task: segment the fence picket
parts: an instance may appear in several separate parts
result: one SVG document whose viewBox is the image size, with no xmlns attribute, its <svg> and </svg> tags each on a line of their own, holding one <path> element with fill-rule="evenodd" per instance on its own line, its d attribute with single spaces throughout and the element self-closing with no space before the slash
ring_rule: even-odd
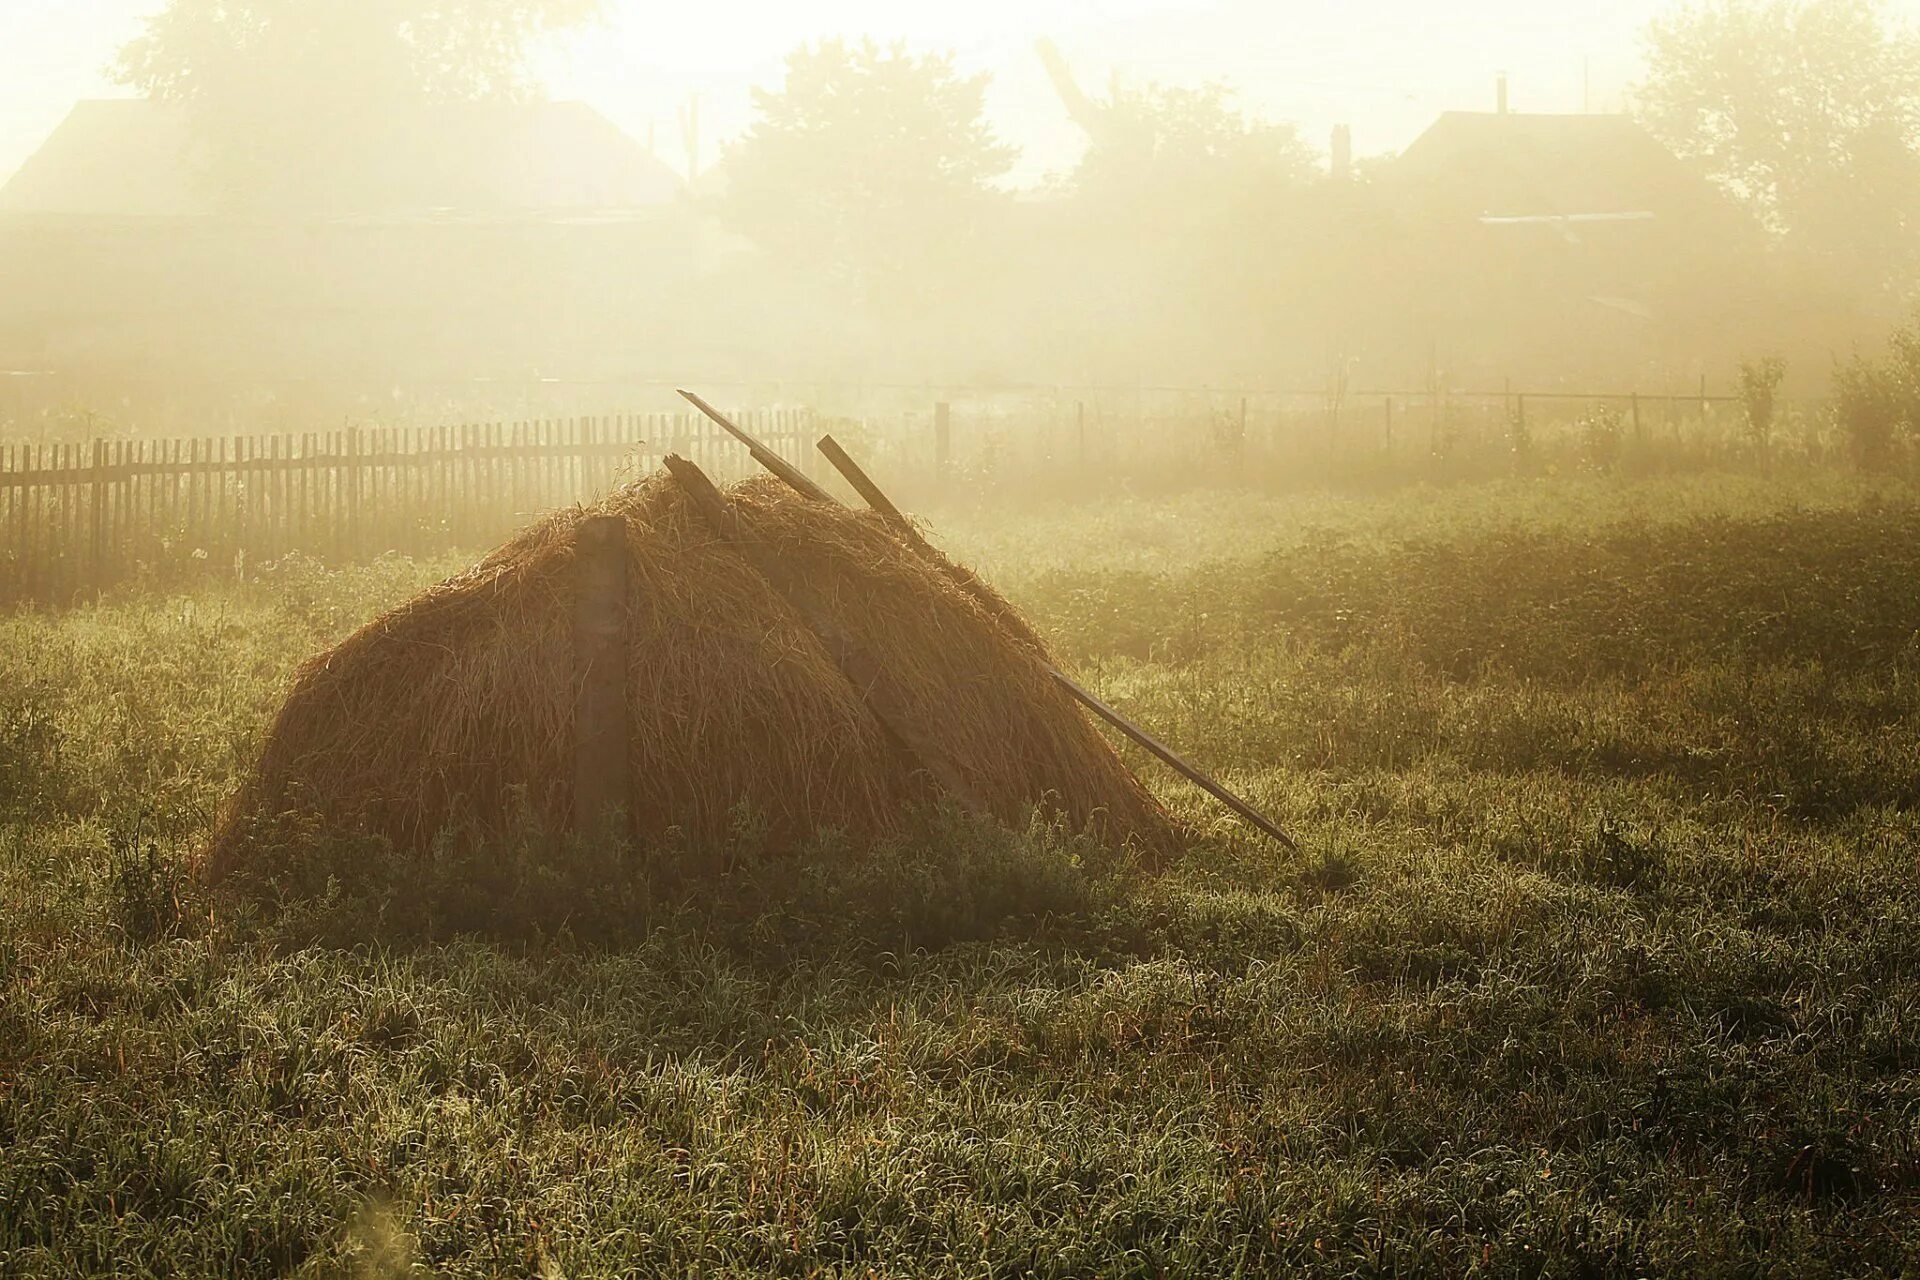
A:
<svg viewBox="0 0 1920 1280">
<path fill-rule="evenodd" d="M 137 440 L 131 446 L 132 468 L 128 484 L 131 509 L 130 531 L 132 543 L 129 555 L 136 562 L 146 556 L 153 506 L 147 493 L 152 441 Z"/>
<path fill-rule="evenodd" d="M 476 547 L 495 540 L 538 511 L 590 502 L 646 473 L 668 451 L 694 458 L 720 479 L 755 474 L 747 453 L 702 414 L 653 411 L 420 427 L 347 426 L 326 432 L 0 444 L 0 600 L 104 587 L 129 566 L 206 560 L 213 569 L 298 552 L 329 558 Z M 1437 381 L 1416 392 L 1346 392 L 1336 405 L 1322 392 L 1285 403 L 1269 396 L 1217 391 L 1184 418 L 1148 392 L 1054 394 L 1024 431 L 990 398 L 930 388 L 919 408 L 865 431 L 878 466 L 929 473 L 929 455 L 942 456 L 949 474 L 972 481 L 994 470 L 1013 479 L 1021 468 L 1152 466 L 1163 460 L 1217 459 L 1223 470 L 1255 451 L 1283 460 L 1323 455 L 1336 409 L 1341 448 L 1414 464 L 1426 439 L 1433 466 L 1482 465 L 1503 442 L 1503 427 L 1524 419 L 1528 435 L 1574 449 L 1593 405 L 1607 405 L 1638 427 L 1624 434 L 1633 447 L 1660 448 L 1684 430 L 1689 447 L 1729 448 L 1727 399 L 1695 396 L 1691 386 L 1661 393 L 1459 392 Z M 774 451 L 811 474 L 820 474 L 811 415 L 782 405 L 730 411 Z M 947 448 L 934 450 L 929 425 L 945 420 Z"/>
</svg>

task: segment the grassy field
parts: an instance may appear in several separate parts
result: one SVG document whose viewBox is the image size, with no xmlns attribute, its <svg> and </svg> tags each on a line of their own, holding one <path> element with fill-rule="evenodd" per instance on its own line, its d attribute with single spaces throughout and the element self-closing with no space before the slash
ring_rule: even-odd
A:
<svg viewBox="0 0 1920 1280">
<path fill-rule="evenodd" d="M 1146 764 L 1142 773 L 1209 834 L 1184 865 L 1157 880 L 1053 830 L 985 831 L 938 813 L 901 848 L 770 859 L 745 836 L 722 883 L 625 851 L 500 849 L 378 882 L 344 875 L 267 906 L 210 902 L 184 868 L 300 658 L 450 566 L 395 561 L 343 572 L 288 561 L 186 596 L 127 592 L 83 609 L 0 616 L 0 1274 L 1195 1275 L 1853 1275 L 1920 1271 L 1920 495 L 1851 481 L 1550 479 L 1350 498 L 1215 493 L 1029 511 L 937 510 L 935 535 L 989 572 L 1100 689 L 1304 834 L 1304 856 L 1282 855 Z"/>
</svg>

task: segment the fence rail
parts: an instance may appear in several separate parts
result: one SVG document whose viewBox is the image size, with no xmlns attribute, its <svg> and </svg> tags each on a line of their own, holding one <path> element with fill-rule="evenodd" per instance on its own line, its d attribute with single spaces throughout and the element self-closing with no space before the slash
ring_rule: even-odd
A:
<svg viewBox="0 0 1920 1280">
<path fill-rule="evenodd" d="M 1573 466 L 1671 469 L 1794 456 L 1817 462 L 1839 455 L 1824 411 L 1786 403 L 1769 440 L 1755 438 L 1739 400 L 1701 388 L 1669 391 L 1353 390 L 1239 392 L 1188 388 L 1055 388 L 1000 390 L 882 403 L 826 397 L 815 407 L 744 412 L 738 419 L 810 474 L 821 474 L 812 440 L 831 429 L 907 502 L 1030 484 L 1053 492 L 1074 481 L 1108 492 L 1113 484 L 1282 483 L 1389 474 L 1450 480 Z M 364 558 L 389 551 L 418 555 L 491 546 L 541 512 L 602 496 L 622 480 L 652 471 L 668 451 L 691 457 L 721 480 L 753 472 L 747 453 L 700 415 L 684 412 L 164 440 L 118 439 L 0 446 L 0 599 L 65 599 L 143 572 L 233 568 L 297 552 L 329 559 Z"/>
<path fill-rule="evenodd" d="M 722 479 L 747 474 L 752 465 L 741 450 L 698 414 L 604 416 L 435 428 L 358 429 L 257 436 L 0 446 L 0 598 L 62 598 L 141 572 L 192 562 L 221 566 L 298 552 L 325 557 L 364 557 L 391 550 L 417 554 L 488 545 L 541 512 L 602 496 L 625 478 L 646 474 L 670 451 L 687 455 Z M 812 470 L 810 418 L 805 412 L 782 410 L 741 414 L 774 449 Z"/>
<path fill-rule="evenodd" d="M 1775 453 L 1819 460 L 1836 452 L 1828 417 L 1820 403 L 1780 401 L 1765 440 L 1753 430 L 1741 398 L 1690 389 L 1650 391 L 1489 390 L 1436 387 L 1414 390 L 1338 388 L 1249 392 L 1200 388 L 1055 388 L 1013 392 L 987 391 L 857 413 L 862 442 L 880 466 L 911 489 L 916 477 L 963 477 L 970 482 L 1051 484 L 1075 473 L 1118 475 L 1151 483 L 1179 483 L 1192 476 L 1337 479 L 1361 474 L 1464 478 L 1549 466 L 1698 467 Z"/>
</svg>

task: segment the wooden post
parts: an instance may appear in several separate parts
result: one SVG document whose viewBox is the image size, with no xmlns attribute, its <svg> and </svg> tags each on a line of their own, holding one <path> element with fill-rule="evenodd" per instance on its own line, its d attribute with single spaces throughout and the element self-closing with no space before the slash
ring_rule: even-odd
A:
<svg viewBox="0 0 1920 1280">
<path fill-rule="evenodd" d="M 1078 458 L 1079 466 L 1084 470 L 1088 464 L 1086 426 L 1086 408 L 1084 399 L 1076 403 L 1076 425 Z"/>
<path fill-rule="evenodd" d="M 1441 452 L 1442 436 L 1440 398 L 1440 387 L 1437 372 L 1430 372 L 1429 393 L 1429 419 L 1430 453 L 1437 455 Z"/>
<path fill-rule="evenodd" d="M 575 833 L 597 838 L 613 834 L 631 807 L 630 715 L 626 695 L 628 654 L 628 562 L 625 517 L 604 515 L 583 518 L 575 533 L 573 640 L 575 687 L 574 799 L 573 814 Z"/>
<path fill-rule="evenodd" d="M 182 440 L 174 439 L 168 444 L 168 481 L 167 520 L 162 534 L 169 538 L 178 538 L 184 526 L 181 514 L 182 454 Z"/>
<path fill-rule="evenodd" d="M 245 532 L 250 496 L 247 488 L 248 478 L 244 463 L 247 456 L 246 439 L 242 434 L 231 437 L 232 482 L 230 535 L 232 539 L 230 554 L 234 557 L 227 567 L 244 566 L 246 561 L 247 543 Z"/>
<path fill-rule="evenodd" d="M 949 402 L 937 402 L 934 409 L 934 444 L 936 472 L 943 476 L 948 472 L 951 457 L 950 408 Z"/>
<path fill-rule="evenodd" d="M 145 460 L 145 440 L 126 441 L 120 463 L 123 490 L 122 509 L 123 527 L 120 556 L 122 563 L 131 564 L 137 562 L 144 550 L 140 543 L 145 515 L 141 480 L 142 464 Z"/>
<path fill-rule="evenodd" d="M 837 443 L 828 435 L 819 441 L 821 451 L 873 510 L 881 514 L 904 540 L 996 617 L 1009 636 L 1028 647 L 1046 664 L 1049 675 L 1074 699 L 1278 841 L 1286 849 L 1298 851 L 1292 838 L 1245 802 L 1124 717 L 1047 660 L 1044 645 L 1012 608 L 970 571 L 958 565 L 937 551 Z"/>
<path fill-rule="evenodd" d="M 1383 451 L 1391 454 L 1393 435 L 1393 399 L 1391 393 L 1383 398 Z"/>
<path fill-rule="evenodd" d="M 89 508 L 90 530 L 90 566 L 96 589 L 104 585 L 107 578 L 104 560 L 105 456 L 106 443 L 97 438 L 92 443 L 92 469 Z"/>
<path fill-rule="evenodd" d="M 1645 445 L 1645 437 L 1642 422 L 1640 402 L 1640 398 L 1637 391 L 1631 393 L 1630 402 L 1631 424 L 1636 444 Z"/>
<path fill-rule="evenodd" d="M 184 477 L 186 496 L 186 506 L 184 518 L 183 552 L 189 556 L 202 545 L 199 520 L 201 503 L 202 478 L 200 470 L 202 444 L 201 440 L 189 438 L 186 443 L 186 471 Z"/>
<path fill-rule="evenodd" d="M 348 428 L 346 444 L 348 456 L 346 467 L 347 542 L 349 558 L 356 559 L 363 553 L 360 505 L 362 490 L 360 427 Z"/>
<path fill-rule="evenodd" d="M 135 441 L 120 441 L 114 445 L 115 460 L 114 507 L 116 515 L 113 535 L 116 548 L 116 558 L 123 564 L 131 562 L 138 525 L 137 489 L 133 464 L 135 456 Z"/>
<path fill-rule="evenodd" d="M 19 527 L 19 504 L 25 493 L 14 488 L 14 447 L 0 445 L 0 474 L 8 482 L 0 486 L 5 492 L 5 523 L 9 531 L 8 543 L 18 564 L 23 567 L 30 562 L 30 550 L 23 541 Z M 6 574 L 5 586 L 17 591 L 21 585 L 18 574 Z"/>
</svg>

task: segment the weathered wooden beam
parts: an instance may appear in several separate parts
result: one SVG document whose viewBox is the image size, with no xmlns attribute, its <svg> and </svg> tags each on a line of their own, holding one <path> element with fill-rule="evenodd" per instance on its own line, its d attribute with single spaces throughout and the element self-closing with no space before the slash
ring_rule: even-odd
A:
<svg viewBox="0 0 1920 1280">
<path fill-rule="evenodd" d="M 1071 696 L 1170 767 L 1288 849 L 1297 852 L 1297 844 L 1283 829 L 1151 734 L 1145 731 L 1056 667 L 1048 665 L 1048 673 Z M 851 486 L 911 544 L 948 569 L 949 575 L 1023 639 L 1032 636 L 1023 619 L 1019 619 L 968 570 L 949 561 L 935 549 L 840 446 L 828 435 L 819 442 L 820 449 Z"/>
<path fill-rule="evenodd" d="M 623 828 L 632 804 L 630 717 L 627 695 L 629 641 L 628 594 L 628 556 L 624 516 L 587 516 L 575 530 L 573 637 L 575 692 L 574 787 L 573 824 L 575 832 L 601 838 Z"/>
<path fill-rule="evenodd" d="M 835 503 L 835 498 L 793 464 L 762 444 L 757 438 L 735 424 L 700 396 L 681 388 L 678 393 L 709 419 L 746 447 L 752 457 L 778 478 L 803 495 L 822 502 Z"/>
<path fill-rule="evenodd" d="M 1047 672 L 1070 696 L 1287 849 L 1298 853 L 1298 845 L 1290 835 L 1246 802 L 1051 664 Z M 970 572 L 937 552 L 862 469 L 835 443 L 830 451 L 822 441 L 822 451 L 854 488 L 914 547 L 945 568 L 950 577 L 1000 620 L 1015 637 L 1039 645 L 1030 629 Z M 692 392 L 680 392 L 748 447 L 758 461 L 767 451 L 747 433 L 730 423 Z M 832 502 L 833 498 L 804 475 L 793 480 L 781 469 L 769 466 L 774 473 L 802 493 Z M 781 460 L 787 472 L 794 469 Z"/>
<path fill-rule="evenodd" d="M 971 597 L 1012 637 L 1043 656 L 1045 645 L 1026 621 L 969 569 L 952 561 L 931 544 L 830 434 L 816 442 L 819 450 L 857 493 L 904 540 Z"/>
<path fill-rule="evenodd" d="M 745 527 L 732 504 L 695 463 L 670 453 L 663 461 L 704 523 L 760 573 L 814 635 L 911 766 L 924 769 L 937 785 L 970 812 L 990 815 L 990 809 L 947 751 L 936 727 L 922 724 L 889 672 L 838 620 L 799 577 Z"/>
</svg>

